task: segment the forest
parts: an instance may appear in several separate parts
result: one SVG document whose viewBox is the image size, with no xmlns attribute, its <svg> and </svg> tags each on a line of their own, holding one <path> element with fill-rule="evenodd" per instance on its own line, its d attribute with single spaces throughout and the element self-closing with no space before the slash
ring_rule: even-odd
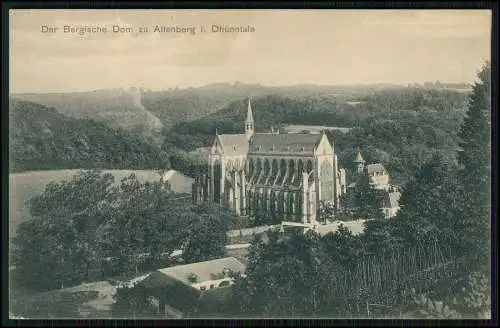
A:
<svg viewBox="0 0 500 328">
<path fill-rule="evenodd" d="M 361 151 L 367 162 L 381 162 L 389 170 L 394 184 L 403 185 L 414 175 L 416 171 L 429 157 L 432 151 L 437 149 L 451 161 L 456 161 L 455 155 L 458 145 L 457 133 L 463 118 L 468 102 L 468 94 L 454 91 L 419 88 L 395 88 L 376 92 L 359 98 L 359 104 L 353 105 L 333 97 L 323 96 L 287 97 L 279 95 L 269 95 L 252 100 L 252 107 L 255 123 L 256 132 L 269 132 L 271 127 L 278 128 L 285 124 L 322 125 L 354 128 L 347 133 L 327 132 L 329 139 L 333 144 L 342 166 L 351 171 L 356 152 Z M 168 130 L 164 130 L 164 150 L 177 148 L 187 151 L 210 146 L 216 131 L 220 134 L 227 133 L 242 133 L 244 120 L 246 116 L 247 100 L 243 99 L 232 103 L 228 107 L 201 119 L 180 123 Z"/>
</svg>

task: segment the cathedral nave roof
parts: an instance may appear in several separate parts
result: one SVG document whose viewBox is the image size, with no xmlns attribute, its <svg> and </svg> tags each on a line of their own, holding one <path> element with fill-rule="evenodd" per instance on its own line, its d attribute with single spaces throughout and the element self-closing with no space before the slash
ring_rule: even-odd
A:
<svg viewBox="0 0 500 328">
<path fill-rule="evenodd" d="M 222 146 L 225 155 L 247 155 L 249 147 L 248 141 L 245 134 L 223 134 L 218 136 L 219 140 Z"/>
<path fill-rule="evenodd" d="M 253 137 L 250 143 L 250 153 L 299 153 L 301 154 L 308 153 L 312 154 L 315 148 L 321 140 L 322 136 L 321 134 L 264 134 L 257 133 Z"/>
</svg>

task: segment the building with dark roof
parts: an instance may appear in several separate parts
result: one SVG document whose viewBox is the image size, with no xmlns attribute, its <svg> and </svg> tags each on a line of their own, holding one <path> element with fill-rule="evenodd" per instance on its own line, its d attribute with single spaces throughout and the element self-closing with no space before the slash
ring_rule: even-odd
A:
<svg viewBox="0 0 500 328">
<path fill-rule="evenodd" d="M 232 256 L 208 261 L 170 267 L 154 271 L 143 277 L 138 281 L 136 286 L 139 286 L 147 290 L 152 303 L 156 305 L 158 312 L 168 318 L 181 318 L 192 315 L 197 312 L 202 308 L 210 307 L 214 302 L 223 304 L 230 300 L 235 275 L 241 274 L 243 277 L 247 266 Z"/>
<path fill-rule="evenodd" d="M 197 180 L 195 189 L 195 202 L 211 201 L 233 210 L 238 215 L 248 215 L 253 216 L 263 213 L 281 221 L 290 221 L 315 226 L 321 202 L 329 202 L 338 207 L 339 197 L 345 190 L 345 171 L 339 168 L 333 145 L 324 133 L 318 134 L 281 134 L 273 130 L 269 133 L 255 133 L 254 119 L 249 99 L 246 119 L 244 125 L 244 134 L 217 134 L 214 139 L 208 160 L 209 171 L 204 181 Z"/>
</svg>

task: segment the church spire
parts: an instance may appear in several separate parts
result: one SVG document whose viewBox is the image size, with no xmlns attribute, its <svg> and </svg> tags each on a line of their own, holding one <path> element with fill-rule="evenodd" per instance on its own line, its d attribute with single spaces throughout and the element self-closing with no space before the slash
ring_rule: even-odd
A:
<svg viewBox="0 0 500 328">
<path fill-rule="evenodd" d="M 245 134 L 248 140 L 253 136 L 254 132 L 254 122 L 252 110 L 251 106 L 250 97 L 248 100 L 247 117 L 245 121 Z"/>
</svg>

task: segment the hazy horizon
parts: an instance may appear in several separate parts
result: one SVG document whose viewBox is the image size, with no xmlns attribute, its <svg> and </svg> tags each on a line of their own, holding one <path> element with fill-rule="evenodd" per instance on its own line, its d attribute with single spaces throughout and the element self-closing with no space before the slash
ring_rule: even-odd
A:
<svg viewBox="0 0 500 328">
<path fill-rule="evenodd" d="M 270 87 L 282 87 L 298 85 L 345 86 L 384 84 L 403 85 L 439 81 L 443 83 L 473 83 L 479 70 L 490 57 L 491 10 L 227 10 L 10 10 L 10 94 L 80 92 L 134 87 L 155 90 L 196 88 L 219 83 L 259 84 Z M 75 27 L 90 26 L 129 26 L 135 29 L 133 33 L 100 33 L 83 35 L 61 32 L 64 25 Z M 198 28 L 196 33 L 135 33 L 140 26 L 153 27 L 158 24 L 168 26 L 186 26 Z M 200 25 L 208 29 L 213 25 L 254 26 L 255 32 L 225 33 L 200 32 Z M 57 33 L 41 33 L 42 25 L 60 27 Z"/>
<path fill-rule="evenodd" d="M 256 86 L 264 88 L 287 88 L 307 86 L 322 88 L 346 88 L 367 87 L 374 86 L 372 87 L 381 86 L 408 87 L 408 84 L 413 84 L 417 82 L 410 82 L 406 84 L 383 83 L 353 84 L 324 85 L 309 83 L 282 85 L 271 85 L 255 83 L 247 83 L 240 81 L 230 81 L 226 82 L 214 82 L 198 86 L 193 86 L 177 87 L 177 86 L 161 88 L 156 89 L 143 87 L 136 85 L 112 87 L 106 88 L 71 91 L 55 91 L 33 92 L 21 92 L 9 93 L 12 94 L 48 94 L 55 93 L 53 94 L 62 93 L 84 93 L 100 91 L 115 90 L 129 90 L 130 88 L 134 88 L 138 89 L 142 88 L 146 91 L 157 92 L 177 89 L 178 90 L 184 90 L 202 88 L 208 87 L 212 85 L 223 84 L 234 86 L 235 84 L 239 84 L 247 86 Z M 450 84 L 467 85 L 472 87 L 471 83 L 463 82 L 458 82 L 438 81 L 442 84 Z M 427 82 L 435 83 L 437 81 L 425 81 L 422 83 L 417 83 L 421 86 Z"/>
</svg>

